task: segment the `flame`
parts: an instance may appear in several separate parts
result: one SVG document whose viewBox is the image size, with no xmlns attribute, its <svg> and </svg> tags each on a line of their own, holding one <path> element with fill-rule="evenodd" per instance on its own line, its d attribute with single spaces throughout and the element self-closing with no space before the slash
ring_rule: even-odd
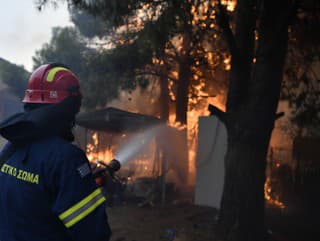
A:
<svg viewBox="0 0 320 241">
<path fill-rule="evenodd" d="M 209 2 L 203 2 L 196 7 L 195 5 L 191 6 L 191 10 L 190 13 L 191 13 L 193 17 L 192 22 L 191 20 L 192 25 L 196 25 L 200 26 L 205 27 L 207 26 L 206 22 L 209 18 L 210 20 L 216 18 L 216 11 L 209 7 L 213 7 L 217 4 L 213 1 Z M 222 0 L 220 4 L 225 5 L 225 6 L 228 11 L 232 12 L 235 10 L 237 1 L 235 0 Z M 210 26 L 210 28 L 214 28 L 215 24 L 212 23 L 208 26 Z"/>
<path fill-rule="evenodd" d="M 235 10 L 236 4 L 236 0 L 223 0 L 220 2 L 224 5 L 226 5 L 227 10 L 233 12 Z"/>
<path fill-rule="evenodd" d="M 89 161 L 92 162 L 101 161 L 105 163 L 109 163 L 113 159 L 115 158 L 116 151 L 116 147 L 122 146 L 120 145 L 126 142 L 128 138 L 132 137 L 128 134 L 122 134 L 115 138 L 117 143 L 104 143 L 103 133 L 93 132 L 91 136 L 91 140 L 86 147 L 86 153 Z M 154 169 L 155 163 L 151 160 L 155 160 L 156 150 L 156 143 L 154 139 L 149 145 L 146 151 L 135 157 L 128 163 L 124 165 L 122 164 L 121 170 L 129 170 L 133 171 L 135 177 L 141 177 L 154 176 L 155 168 Z M 145 143 L 145 139 L 140 140 L 143 143 Z M 131 178 L 127 180 L 132 180 L 133 176 Z M 106 149 L 106 144 L 109 146 Z"/>
<path fill-rule="evenodd" d="M 97 132 L 94 132 L 91 138 L 92 138 L 92 143 L 88 143 L 86 149 L 86 151 L 87 157 L 90 162 L 94 162 L 99 160 L 104 162 L 107 163 L 114 158 L 114 148 L 112 147 L 102 150 L 103 151 L 98 150 L 99 141 Z"/>
<path fill-rule="evenodd" d="M 170 113 L 168 124 L 173 127 L 179 130 L 187 130 L 188 146 L 188 170 L 190 179 L 189 183 L 194 184 L 195 175 L 196 169 L 195 165 L 198 131 L 198 120 L 199 116 L 207 116 L 210 114 L 207 108 L 208 104 L 212 104 L 223 110 L 225 110 L 224 102 L 221 97 L 224 97 L 223 92 L 220 96 L 214 97 L 210 97 L 209 93 L 205 91 L 206 84 L 199 74 L 195 73 L 193 76 L 194 80 L 199 81 L 198 85 L 193 87 L 193 94 L 189 96 L 189 103 L 187 115 L 187 125 L 184 125 L 175 121 L 176 117 L 174 113 Z M 92 143 L 88 143 L 86 150 L 89 161 L 101 160 L 107 162 L 113 159 L 115 154 L 114 146 L 113 147 L 99 151 L 97 147 L 99 146 L 99 139 L 96 131 L 92 136 Z M 271 205 L 283 209 L 287 206 L 280 200 L 279 195 L 272 189 L 270 176 L 266 180 L 264 187 L 264 196 L 266 201 Z M 202 24 L 201 26 L 206 27 L 205 22 L 209 16 L 210 19 L 215 19 L 215 13 L 213 10 L 211 15 L 206 15 L 209 5 L 200 6 L 200 9 L 196 9 L 193 5 L 190 11 L 193 15 L 192 25 Z M 151 173 L 153 168 L 149 156 L 143 156 L 132 161 L 131 164 L 137 169 L 141 176 Z M 152 19 L 152 12 L 144 12 L 150 7 L 149 3 L 143 6 L 143 10 L 138 11 L 137 18 L 133 19 L 130 24 L 139 30 L 143 27 L 143 22 L 144 18 Z M 222 0 L 222 4 L 226 5 L 227 11 L 234 11 L 236 6 L 236 0 Z M 168 87 L 171 100 L 175 101 L 176 97 L 174 91 L 175 85 L 174 81 L 169 80 L 169 86 Z M 231 56 L 224 56 L 224 65 L 226 72 L 231 69 Z M 209 51 L 207 53 L 206 57 L 212 66 L 214 63 L 214 54 Z M 181 51 L 181 39 L 177 38 L 174 42 L 178 51 Z M 154 64 L 163 65 L 163 61 L 153 57 L 152 62 Z M 174 79 L 178 79 L 178 72 L 173 70 L 170 74 Z M 210 23 L 210 28 L 214 28 L 216 24 Z M 217 38 L 217 33 L 213 33 L 213 38 Z M 124 134 L 120 137 L 124 139 L 128 136 Z M 279 168 L 281 164 L 277 163 L 275 167 Z M 133 177 L 127 177 L 128 181 L 131 181 Z M 258 39 L 257 31 L 254 38 Z M 200 64 L 198 60 L 195 64 L 197 66 Z M 257 61 L 254 57 L 253 62 Z"/>
<path fill-rule="evenodd" d="M 225 69 L 227 71 L 231 70 L 231 56 L 229 56 L 224 59 Z"/>
<path fill-rule="evenodd" d="M 271 180 L 268 176 L 267 178 L 264 187 L 264 196 L 266 201 L 272 206 L 279 207 L 277 208 L 284 209 L 286 207 L 284 203 L 280 201 L 280 199 L 279 195 L 275 193 L 272 189 L 271 184 Z"/>
<path fill-rule="evenodd" d="M 196 160 L 196 155 L 198 132 L 198 118 L 201 116 L 208 116 L 210 113 L 207 108 L 210 103 L 225 111 L 225 107 L 223 99 L 224 94 L 214 97 L 210 97 L 210 95 L 206 90 L 206 83 L 203 79 L 199 80 L 199 75 L 195 74 L 193 76 L 193 80 L 199 81 L 198 85 L 192 87 L 193 89 L 193 94 L 189 94 L 188 97 L 187 125 L 176 122 L 175 119 L 176 117 L 174 113 L 170 113 L 168 124 L 173 127 L 179 130 L 187 130 L 188 154 L 188 176 L 189 178 L 188 183 L 193 186 L 195 182 L 196 166 L 195 164 Z M 169 83 L 169 94 L 174 101 L 175 99 L 175 94 L 172 87 L 174 85 Z"/>
</svg>

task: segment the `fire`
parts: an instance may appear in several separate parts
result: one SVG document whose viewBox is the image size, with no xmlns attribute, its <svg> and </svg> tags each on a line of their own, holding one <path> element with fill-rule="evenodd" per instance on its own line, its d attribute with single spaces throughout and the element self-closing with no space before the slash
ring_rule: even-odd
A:
<svg viewBox="0 0 320 241">
<path fill-rule="evenodd" d="M 223 0 L 220 2 L 224 5 L 226 5 L 227 10 L 231 12 L 233 12 L 235 9 L 236 5 L 236 1 L 234 0 Z"/>
<path fill-rule="evenodd" d="M 224 61 L 225 66 L 225 70 L 229 71 L 230 69 L 231 71 L 231 58 L 229 55 Z"/>
<path fill-rule="evenodd" d="M 86 153 L 89 160 L 91 162 L 101 161 L 107 164 L 113 159 L 116 158 L 117 148 L 121 146 L 134 134 L 120 134 L 109 139 L 104 138 L 104 133 L 93 132 L 90 136 L 90 140 L 86 147 Z M 148 144 L 146 150 L 132 157 L 124 166 L 122 162 L 121 170 L 125 172 L 134 173 L 135 178 L 139 177 L 143 177 L 154 176 L 154 174 L 158 175 L 156 168 L 156 163 L 154 162 L 156 153 L 156 141 L 152 140 L 149 144 L 144 142 L 147 140 L 141 139 L 139 141 L 144 144 Z M 115 143 L 110 141 L 115 138 Z M 123 160 L 119 160 L 120 162 Z"/>
<path fill-rule="evenodd" d="M 279 195 L 277 195 L 272 189 L 271 184 L 271 180 L 268 176 L 267 178 L 264 187 L 264 196 L 266 201 L 272 206 L 279 207 L 277 208 L 284 209 L 286 207 L 284 203 L 280 201 Z"/>
<path fill-rule="evenodd" d="M 223 98 L 223 94 L 211 98 L 209 93 L 205 91 L 206 83 L 203 79 L 199 84 L 193 87 L 193 95 L 189 94 L 187 118 L 187 124 L 182 124 L 175 121 L 176 116 L 173 112 L 169 116 L 168 126 L 169 125 L 179 130 L 187 130 L 188 154 L 188 173 L 189 179 L 188 181 L 190 185 L 194 185 L 195 181 L 196 165 L 195 166 L 196 159 L 196 155 L 198 132 L 198 118 L 201 116 L 207 116 L 211 113 L 208 110 L 208 105 L 212 104 L 216 106 L 222 110 L 225 110 L 225 107 Z M 172 87 L 172 84 L 169 83 L 169 94 L 172 100 L 175 100 L 175 94 Z M 196 80 L 199 80 L 199 76 L 195 73 L 192 77 Z"/>
<path fill-rule="evenodd" d="M 98 160 L 102 161 L 107 163 L 108 162 L 114 158 L 114 149 L 112 146 L 111 148 L 102 150 L 103 151 L 98 150 L 99 141 L 98 134 L 97 132 L 94 132 L 92 136 L 92 143 L 88 143 L 87 146 L 86 151 L 88 159 L 90 162 L 94 162 Z"/>
<path fill-rule="evenodd" d="M 196 167 L 195 163 L 196 159 L 196 154 L 198 131 L 198 120 L 199 116 L 207 116 L 210 114 L 207 108 L 210 103 L 225 111 L 225 107 L 223 99 L 224 93 L 216 97 L 211 97 L 205 90 L 206 84 L 203 80 L 198 85 L 193 87 L 194 89 L 193 94 L 189 96 L 189 103 L 187 115 L 187 124 L 182 124 L 175 121 L 176 117 L 174 113 L 170 113 L 168 124 L 173 127 L 179 130 L 187 130 L 188 152 L 188 164 L 189 184 L 194 184 L 195 178 Z M 87 156 L 90 162 L 100 160 L 106 162 L 108 162 L 114 158 L 115 154 L 115 150 L 114 146 L 99 151 L 99 137 L 96 131 L 92 136 L 92 143 L 88 143 L 86 148 Z M 264 197 L 268 204 L 282 209 L 286 208 L 285 204 L 281 201 L 279 196 L 272 188 L 270 177 L 267 177 L 264 187 Z M 140 175 L 151 174 L 154 168 L 149 155 L 137 158 L 130 163 L 136 168 L 136 173 L 141 173 Z M 204 6 L 203 9 L 197 10 L 193 5 L 191 11 L 194 16 L 192 24 L 196 25 L 201 21 L 205 21 L 207 17 L 203 14 L 206 13 L 208 6 Z M 138 18 L 132 20 L 131 24 L 135 25 L 136 29 L 141 29 L 143 25 L 142 21 L 144 17 L 152 18 L 151 12 L 143 13 L 142 11 L 138 13 Z M 236 0 L 222 0 L 222 4 L 226 5 L 227 11 L 235 11 Z M 173 90 L 175 86 L 173 80 L 171 79 L 168 86 L 170 98 L 173 102 L 177 99 Z M 225 56 L 223 61 L 225 70 L 230 72 L 231 66 L 231 56 Z M 214 63 L 214 54 L 208 50 L 207 57 L 208 61 L 212 66 Z M 178 51 L 181 51 L 181 40 L 176 39 L 173 43 L 175 43 Z M 153 64 L 163 65 L 164 62 L 154 57 L 152 60 Z M 178 80 L 178 71 L 172 71 L 171 76 Z M 195 73 L 192 77 L 198 81 L 202 77 Z M 214 19 L 215 14 L 214 13 L 208 17 Z M 124 139 L 128 136 L 124 133 L 121 137 Z M 142 8 L 145 10 L 150 6 L 146 5 Z M 214 28 L 215 24 L 211 23 L 210 28 Z M 217 38 L 217 34 L 215 33 L 212 38 Z M 154 143 L 150 149 L 154 149 L 155 144 Z M 281 165 L 277 162 L 276 166 L 277 168 Z M 198 60 L 195 65 L 197 66 L 200 64 Z M 133 177 L 128 177 L 129 182 Z M 259 37 L 256 33 L 256 39 Z M 253 58 L 253 62 L 257 61 Z"/>
</svg>

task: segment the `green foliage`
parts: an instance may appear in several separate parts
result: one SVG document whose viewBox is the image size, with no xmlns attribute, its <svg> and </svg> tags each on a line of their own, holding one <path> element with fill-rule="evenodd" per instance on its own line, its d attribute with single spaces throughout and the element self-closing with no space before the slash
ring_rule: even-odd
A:
<svg viewBox="0 0 320 241">
<path fill-rule="evenodd" d="M 223 72 L 223 64 L 216 64 L 217 61 L 222 62 L 224 57 L 220 53 L 221 46 L 213 46 L 217 39 L 211 39 L 217 29 L 209 27 L 213 20 L 208 18 L 197 25 L 192 25 L 193 15 L 191 10 L 194 6 L 197 11 L 202 11 L 200 5 L 210 3 L 208 2 L 170 0 L 162 1 L 136 0 L 120 1 L 116 0 L 106 1 L 90 1 L 68 0 L 69 8 L 73 21 L 80 33 L 86 37 L 86 42 L 93 46 L 95 42 L 100 48 L 95 46 L 94 53 L 86 57 L 86 65 L 89 69 L 87 77 L 89 83 L 85 84 L 88 92 L 98 91 L 92 85 L 100 83 L 101 87 L 105 85 L 112 89 L 112 93 L 105 92 L 105 102 L 116 97 L 119 88 L 126 89 L 133 89 L 138 85 L 147 86 L 149 77 L 153 75 L 159 76 L 163 74 L 178 70 L 179 64 L 187 53 L 191 58 L 189 65 L 192 71 L 192 75 L 196 73 L 199 78 L 191 80 L 190 94 L 197 97 L 197 91 L 191 87 L 205 81 L 210 83 L 209 89 L 215 89 L 213 92 L 217 93 L 216 89 L 226 89 L 225 79 L 216 81 L 215 85 L 212 80 L 216 72 L 214 70 L 218 68 L 222 69 L 219 73 Z M 189 46 L 181 51 L 176 44 L 172 44 L 172 39 L 187 34 L 191 41 Z M 103 94 L 95 93 L 95 100 L 86 101 L 89 106 L 102 105 L 103 101 Z M 217 51 L 216 57 L 209 63 L 207 54 L 211 54 Z M 171 78 L 177 84 L 173 87 L 179 90 L 179 82 L 188 81 Z M 39 2 L 39 6 L 55 1 L 44 0 Z M 161 66 L 153 62 L 154 57 L 163 62 Z M 212 9 L 208 9 L 206 14 L 211 14 Z"/>
<path fill-rule="evenodd" d="M 43 64 L 55 62 L 66 64 L 67 66 L 71 68 L 74 73 L 76 73 L 80 80 L 82 86 L 87 86 L 88 77 L 89 73 L 88 71 L 86 59 L 90 53 L 90 49 L 86 47 L 86 44 L 82 38 L 77 30 L 71 27 L 59 28 L 61 27 L 57 27 L 52 29 L 52 37 L 49 43 L 44 44 L 41 49 L 37 50 L 33 59 L 34 65 L 34 69 L 38 67 Z M 90 98 L 90 93 L 84 90 L 84 106 L 86 106 L 87 99 Z"/>
<path fill-rule="evenodd" d="M 110 26 L 105 22 L 98 16 L 94 16 L 89 14 L 82 10 L 75 9 L 74 7 L 70 7 L 69 10 L 71 17 L 72 22 L 73 22 L 82 35 L 88 38 L 92 38 L 96 37 L 101 38 L 105 37 L 107 32 L 109 32 Z"/>
<path fill-rule="evenodd" d="M 25 70 L 23 66 L 19 66 L 11 63 L 5 60 L 0 58 L 0 78 L 10 89 L 14 94 L 20 98 L 22 98 L 24 95 L 25 90 L 27 86 L 27 82 L 29 77 L 29 73 Z"/>
<path fill-rule="evenodd" d="M 61 27 L 56 27 L 52 29 L 52 37 L 49 43 L 44 44 L 41 49 L 36 51 L 35 55 L 33 58 L 34 65 L 34 69 L 42 64 L 50 62 L 57 62 L 66 63 L 73 70 L 77 73 L 83 75 L 85 71 L 84 64 L 85 61 L 83 57 L 85 52 L 90 50 L 86 46 L 85 42 L 82 40 L 80 35 L 77 30 L 71 27 L 59 28 Z"/>
<path fill-rule="evenodd" d="M 117 97 L 119 89 L 134 89 L 139 83 L 146 84 L 146 82 L 136 80 L 134 76 L 134 69 L 141 67 L 145 63 L 146 59 L 151 59 L 150 51 L 142 52 L 140 47 L 135 44 L 122 46 L 112 49 L 96 49 L 87 47 L 87 43 L 77 30 L 71 27 L 61 28 L 53 28 L 53 33 L 51 41 L 43 45 L 41 49 L 37 51 L 33 59 L 35 68 L 42 64 L 53 62 L 59 62 L 68 65 L 78 76 L 80 80 L 84 97 L 83 106 L 88 109 L 93 109 L 100 106 L 104 106 L 107 102 Z"/>
</svg>

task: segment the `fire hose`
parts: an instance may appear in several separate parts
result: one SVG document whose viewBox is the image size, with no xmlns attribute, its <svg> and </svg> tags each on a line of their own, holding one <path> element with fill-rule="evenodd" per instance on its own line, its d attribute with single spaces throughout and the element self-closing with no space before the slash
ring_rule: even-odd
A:
<svg viewBox="0 0 320 241">
<path fill-rule="evenodd" d="M 121 166 L 121 164 L 118 160 L 114 159 L 107 164 L 102 161 L 99 160 L 97 161 L 91 166 L 92 170 L 93 177 L 97 180 L 97 179 L 105 177 L 107 175 L 109 175 L 113 180 L 121 182 L 121 178 L 115 174 L 120 170 Z"/>
</svg>

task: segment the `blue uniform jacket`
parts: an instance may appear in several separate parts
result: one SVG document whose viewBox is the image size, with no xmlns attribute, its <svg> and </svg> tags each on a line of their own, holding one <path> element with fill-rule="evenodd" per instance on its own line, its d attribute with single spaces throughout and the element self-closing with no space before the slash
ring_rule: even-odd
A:
<svg viewBox="0 0 320 241">
<path fill-rule="evenodd" d="M 96 241 L 108 241 L 111 233 L 105 210 L 105 198 L 94 182 L 86 156 L 80 149 L 59 137 L 48 137 L 18 147 L 0 169 L 0 241 L 7 241 Z"/>
</svg>

